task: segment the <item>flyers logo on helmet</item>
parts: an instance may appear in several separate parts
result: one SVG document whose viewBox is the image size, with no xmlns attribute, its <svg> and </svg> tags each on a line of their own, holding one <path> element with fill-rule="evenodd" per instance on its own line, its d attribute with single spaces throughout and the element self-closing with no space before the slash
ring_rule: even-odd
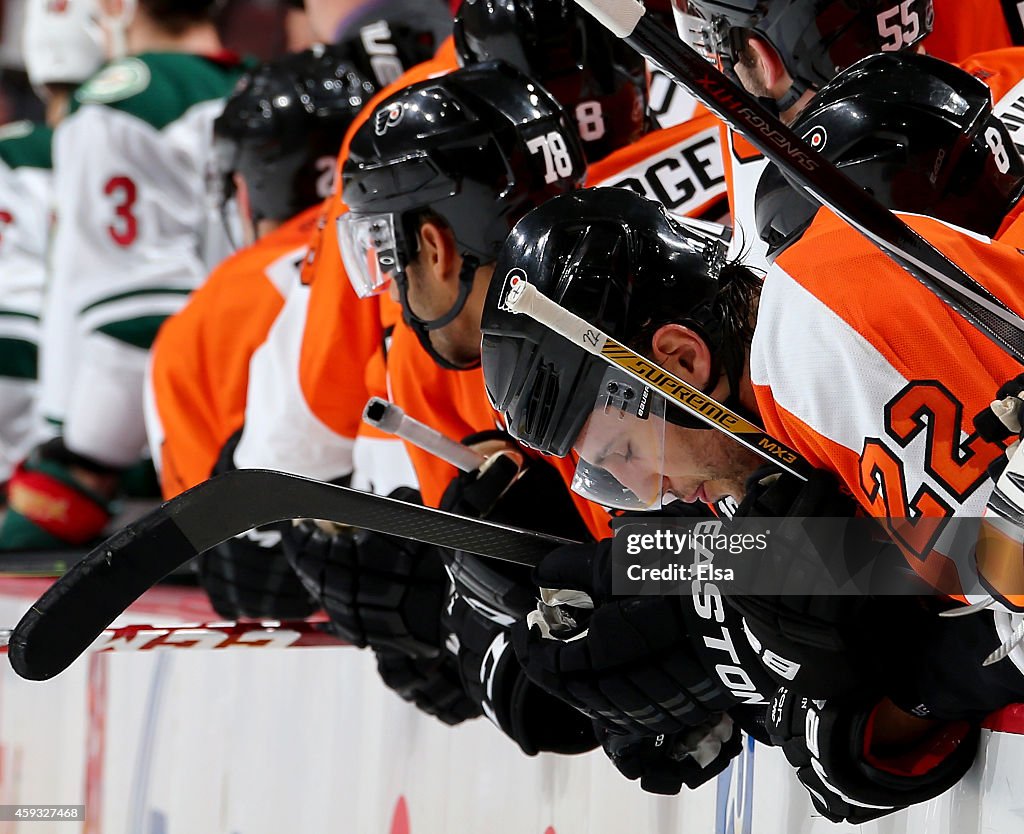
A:
<svg viewBox="0 0 1024 834">
<path fill-rule="evenodd" d="M 394 103 L 383 109 L 378 111 L 375 115 L 375 133 L 379 136 L 383 136 L 388 129 L 395 126 L 401 122 L 404 116 L 404 109 L 400 103 Z"/>
<path fill-rule="evenodd" d="M 828 137 L 825 128 L 818 126 L 814 126 L 803 137 L 805 141 L 809 144 L 812 149 L 819 152 L 823 150 L 827 142 Z"/>
</svg>

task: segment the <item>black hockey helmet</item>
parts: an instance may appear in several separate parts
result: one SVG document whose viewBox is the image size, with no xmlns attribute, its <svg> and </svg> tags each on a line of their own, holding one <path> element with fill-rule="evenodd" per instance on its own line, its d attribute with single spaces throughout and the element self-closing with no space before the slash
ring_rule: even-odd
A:
<svg viewBox="0 0 1024 834">
<path fill-rule="evenodd" d="M 890 210 L 925 214 L 991 237 L 1024 191 L 1024 164 L 1005 125 L 993 114 L 990 90 L 983 82 L 950 63 L 913 53 L 883 53 L 862 60 L 821 89 L 794 125 L 794 130 Z M 800 236 L 818 210 L 818 203 L 793 184 L 773 165 L 763 173 L 755 198 L 755 217 L 759 235 L 769 244 L 769 254 L 773 257 Z"/>
<path fill-rule="evenodd" d="M 454 37 L 460 60 L 464 65 L 495 60 L 508 62 L 541 83 L 568 111 L 576 122 L 588 161 L 594 162 L 640 138 L 648 128 L 646 63 L 640 54 L 617 38 L 591 16 L 579 10 L 573 0 L 464 0 L 454 20 Z"/>
<path fill-rule="evenodd" d="M 337 156 L 346 130 L 377 87 L 346 60 L 346 48 L 319 45 L 263 65 L 244 75 L 228 99 L 221 115 L 214 122 L 215 158 L 224 189 L 224 201 L 235 193 L 231 173 L 238 172 L 245 178 L 253 219 L 285 220 L 324 199 L 330 193 Z"/>
<path fill-rule="evenodd" d="M 578 187 L 585 173 L 585 163 L 578 139 L 557 101 L 517 69 L 501 62 L 471 66 L 411 86 L 387 98 L 354 134 L 343 169 L 343 193 L 348 212 L 339 219 L 339 240 L 347 272 L 360 295 L 373 294 L 395 278 L 400 293 L 404 316 L 434 360 L 444 367 L 452 367 L 430 347 L 427 331 L 447 325 L 463 310 L 477 266 L 493 262 L 510 230 L 526 212 L 554 196 Z M 451 230 L 464 261 L 458 298 L 449 313 L 430 321 L 421 320 L 409 308 L 404 268 L 417 255 L 419 223 L 427 216 L 440 218 Z"/>
<path fill-rule="evenodd" d="M 348 60 L 365 76 L 374 81 L 379 89 L 394 82 L 408 69 L 431 58 L 434 54 L 437 46 L 432 17 L 427 15 L 420 26 L 417 21 L 399 21 L 392 18 L 383 18 L 369 22 L 360 27 L 356 35 L 341 42 L 339 46 L 348 50 Z"/>
<path fill-rule="evenodd" d="M 596 402 L 608 365 L 526 315 L 509 313 L 501 307 L 513 276 L 518 276 L 563 307 L 625 344 L 641 344 L 666 322 L 682 323 L 699 333 L 711 349 L 719 368 L 729 374 L 735 391 L 734 361 L 724 355 L 727 327 L 717 300 L 723 286 L 724 240 L 671 219 L 662 206 L 624 188 L 597 188 L 578 191 L 552 200 L 527 215 L 514 229 L 500 255 L 482 316 L 482 364 L 489 401 L 503 415 L 508 431 L 522 443 L 546 453 L 564 457 L 573 447 Z M 666 419 L 693 428 L 705 428 L 673 408 L 665 412 Z"/>
<path fill-rule="evenodd" d="M 742 58 L 749 33 L 756 33 L 776 50 L 795 83 L 786 99 L 778 105 L 786 110 L 805 90 L 821 88 L 840 71 L 867 56 L 884 51 L 896 51 L 914 47 L 931 32 L 934 21 L 933 0 L 907 0 L 899 4 L 891 0 L 673 0 L 679 34 L 692 45 L 721 60 L 724 69 L 735 77 L 734 66 Z"/>
</svg>

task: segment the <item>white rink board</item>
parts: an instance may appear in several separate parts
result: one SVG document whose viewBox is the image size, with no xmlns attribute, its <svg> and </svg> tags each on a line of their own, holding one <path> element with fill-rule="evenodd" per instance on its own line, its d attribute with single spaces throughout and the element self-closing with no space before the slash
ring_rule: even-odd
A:
<svg viewBox="0 0 1024 834">
<path fill-rule="evenodd" d="M 91 664 L 83 659 L 53 682 L 31 683 L 17 679 L 4 662 L 0 682 L 0 804 L 81 804 L 90 796 L 88 824 L 38 822 L 14 824 L 0 822 L 0 834 L 283 834 L 297 832 L 349 834 L 413 834 L 486 832 L 490 834 L 812 834 L 848 831 L 864 834 L 1000 834 L 1024 831 L 1024 735 L 986 731 L 982 753 L 968 779 L 941 799 L 863 827 L 835 826 L 811 815 L 809 802 L 777 751 L 764 748 L 748 753 L 713 784 L 675 798 L 652 797 L 618 775 L 600 752 L 581 757 L 525 757 L 482 718 L 451 729 L 416 712 L 379 684 L 370 654 L 343 647 L 299 650 L 168 651 L 104 656 Z M 0 596 L 0 625 L 14 624 L 28 600 Z M 168 622 L 169 617 L 135 615 L 135 621 Z M 94 715 L 87 713 L 90 682 L 93 689 Z M 87 751 L 92 748 L 96 764 L 87 769 Z"/>
</svg>

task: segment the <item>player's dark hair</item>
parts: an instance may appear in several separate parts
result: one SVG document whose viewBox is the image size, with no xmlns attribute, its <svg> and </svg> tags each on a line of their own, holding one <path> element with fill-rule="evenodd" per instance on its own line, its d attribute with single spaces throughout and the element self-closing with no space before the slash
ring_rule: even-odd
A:
<svg viewBox="0 0 1024 834">
<path fill-rule="evenodd" d="M 720 338 L 717 345 L 708 345 L 720 354 L 722 369 L 727 372 L 741 369 L 753 337 L 763 277 L 742 262 L 741 257 L 723 264 L 719 273 L 719 289 L 708 304 L 708 319 L 718 323 Z M 671 299 L 658 305 L 657 312 L 626 342 L 632 349 L 650 358 L 652 339 L 659 328 L 668 324 L 692 320 L 691 304 L 681 292 L 677 297 L 681 304 L 673 304 Z"/>
<path fill-rule="evenodd" d="M 159 23 L 160 27 L 173 35 L 180 35 L 195 25 L 214 22 L 225 5 L 224 0 L 139 0 L 139 5 L 151 19 Z"/>
</svg>

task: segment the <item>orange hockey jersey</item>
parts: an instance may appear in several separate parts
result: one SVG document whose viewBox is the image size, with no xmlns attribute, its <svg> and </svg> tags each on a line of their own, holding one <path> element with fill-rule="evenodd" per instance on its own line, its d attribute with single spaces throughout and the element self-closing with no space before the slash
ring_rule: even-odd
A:
<svg viewBox="0 0 1024 834">
<path fill-rule="evenodd" d="M 972 0 L 966 3 L 961 0 L 934 0 L 935 22 L 933 31 L 924 41 L 924 47 L 929 54 L 951 62 L 959 62 L 979 52 L 1017 45 L 1024 46 L 1024 8 L 1015 0 Z"/>
<path fill-rule="evenodd" d="M 453 43 L 447 39 L 433 60 L 415 66 L 371 100 L 350 127 L 339 156 L 335 193 L 324 203 L 324 212 L 311 245 L 311 251 L 302 271 L 303 282 L 311 285 L 308 314 L 300 358 L 299 375 L 301 389 L 312 411 L 331 429 L 346 437 L 355 437 L 360 430 L 362 409 L 369 395 L 363 379 L 366 364 L 382 343 L 384 332 L 400 315 L 399 308 L 384 295 L 361 300 L 351 287 L 343 266 L 337 236 L 337 220 L 345 211 L 341 190 L 341 170 L 352 135 L 374 110 L 376 103 L 411 84 L 457 68 Z"/>
<path fill-rule="evenodd" d="M 208 478 L 224 443 L 243 424 L 250 359 L 280 310 L 290 286 L 298 283 L 299 272 L 320 206 L 305 211 L 250 246 L 234 254 L 217 267 L 202 287 L 191 296 L 185 308 L 163 324 L 152 350 L 151 395 L 162 432 L 162 442 L 158 443 L 163 496 L 168 499 Z"/>
<path fill-rule="evenodd" d="M 1020 373 L 1021 366 L 853 229 L 826 210 L 821 210 L 803 237 L 779 256 L 765 279 L 751 353 L 751 376 L 765 429 L 801 454 L 813 465 L 834 471 L 867 513 L 883 520 L 918 572 L 941 589 L 960 588 L 958 576 L 970 576 L 965 554 L 950 552 L 936 541 L 936 526 L 918 522 L 921 517 L 980 516 L 993 486 L 986 469 L 1004 450 L 975 436 L 971 418 L 989 405 L 999 387 Z M 1013 245 L 990 240 L 925 217 L 907 215 L 907 222 L 1015 312 L 1024 312 L 1024 254 Z"/>
</svg>

